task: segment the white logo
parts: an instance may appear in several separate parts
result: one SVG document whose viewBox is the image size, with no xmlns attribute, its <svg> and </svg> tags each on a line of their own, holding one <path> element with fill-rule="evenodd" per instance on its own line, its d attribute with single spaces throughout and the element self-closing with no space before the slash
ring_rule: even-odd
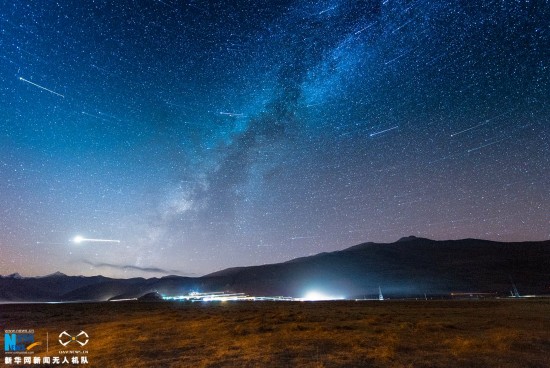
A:
<svg viewBox="0 0 550 368">
<path fill-rule="evenodd" d="M 70 343 L 74 341 L 78 343 L 82 346 L 86 345 L 89 341 L 89 337 L 87 333 L 83 331 L 82 331 L 78 334 L 76 336 L 72 336 L 65 331 L 63 331 L 59 336 L 59 341 L 61 345 L 66 346 Z M 84 339 L 85 337 L 85 341 L 79 341 Z"/>
</svg>

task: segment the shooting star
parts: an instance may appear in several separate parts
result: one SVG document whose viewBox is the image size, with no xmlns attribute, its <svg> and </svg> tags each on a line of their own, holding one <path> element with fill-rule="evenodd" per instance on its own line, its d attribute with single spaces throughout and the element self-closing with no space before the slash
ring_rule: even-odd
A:
<svg viewBox="0 0 550 368">
<path fill-rule="evenodd" d="M 93 64 L 90 65 L 90 66 L 98 70 L 108 73 L 109 72 L 105 69 Z"/>
<path fill-rule="evenodd" d="M 373 22 L 373 23 L 363 28 L 356 32 L 355 31 L 355 35 L 359 34 L 373 26 L 373 25 L 377 23 L 375 22 Z"/>
<path fill-rule="evenodd" d="M 26 78 L 20 77 L 19 76 L 19 80 L 23 81 L 39 88 L 47 91 L 51 93 L 61 97 L 64 98 L 65 96 L 47 88 L 37 84 L 25 79 Z"/>
<path fill-rule="evenodd" d="M 245 117 L 245 115 L 241 113 L 222 112 L 220 112 L 220 115 L 225 115 L 233 117 Z"/>
<path fill-rule="evenodd" d="M 390 64 L 399 59 L 409 54 L 413 50 L 409 50 L 402 53 L 396 57 L 390 60 L 385 62 L 384 64 L 386 65 Z"/>
<path fill-rule="evenodd" d="M 79 244 L 85 242 L 89 242 L 108 243 L 120 243 L 120 240 L 106 239 L 99 239 L 85 238 L 81 236 L 77 236 L 72 239 L 72 240 L 74 243 Z"/>
<path fill-rule="evenodd" d="M 96 119 L 98 119 L 104 121 L 108 121 L 108 120 L 103 118 L 96 115 L 91 114 L 84 111 L 82 111 L 82 114 L 92 117 Z"/>
<path fill-rule="evenodd" d="M 328 8 L 319 12 L 318 15 L 322 15 L 322 14 L 330 11 L 335 9 L 338 6 L 334 6 L 329 8 Z"/>
<path fill-rule="evenodd" d="M 292 240 L 305 239 L 309 239 L 316 238 L 319 236 L 296 236 L 289 238 Z"/>
<path fill-rule="evenodd" d="M 491 146 L 495 144 L 499 143 L 507 139 L 508 138 L 503 138 L 503 139 L 489 143 L 486 144 L 475 148 L 469 149 L 466 151 L 469 153 L 473 152 L 486 147 Z"/>
<path fill-rule="evenodd" d="M 394 126 L 394 127 L 381 131 L 373 133 L 372 133 L 368 136 L 372 137 L 389 131 L 399 128 L 399 126 Z"/>
<path fill-rule="evenodd" d="M 453 137 L 455 136 L 466 132 L 484 125 L 490 122 L 490 120 L 486 120 L 485 122 L 479 124 L 463 130 L 452 134 L 449 136 Z"/>
<path fill-rule="evenodd" d="M 159 2 L 173 9 L 176 9 L 177 11 L 177 8 L 161 0 L 158 0 Z"/>
<path fill-rule="evenodd" d="M 392 34 L 398 31 L 410 23 L 415 19 L 413 18 L 409 20 L 398 27 L 391 32 Z"/>
<path fill-rule="evenodd" d="M 510 110 L 505 112 L 491 118 L 487 119 L 484 121 L 476 125 L 463 130 L 455 133 L 453 133 L 449 136 L 453 137 L 460 134 L 464 133 L 477 128 L 481 126 L 485 125 L 494 120 L 515 110 L 516 109 L 512 109 Z"/>
</svg>

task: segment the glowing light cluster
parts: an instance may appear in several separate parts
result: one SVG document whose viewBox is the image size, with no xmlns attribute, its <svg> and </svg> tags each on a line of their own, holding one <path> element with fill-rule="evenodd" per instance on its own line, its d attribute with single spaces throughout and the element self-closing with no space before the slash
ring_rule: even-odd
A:
<svg viewBox="0 0 550 368">
<path fill-rule="evenodd" d="M 306 293 L 306 295 L 302 298 L 299 300 L 308 301 L 322 301 L 337 300 L 341 300 L 345 299 L 344 297 L 340 296 L 338 296 L 328 295 L 318 291 L 313 290 Z"/>
<path fill-rule="evenodd" d="M 200 301 L 204 302 L 223 301 L 241 301 L 245 300 L 250 301 L 292 301 L 296 299 L 290 297 L 274 296 L 272 297 L 268 296 L 262 297 L 250 296 L 244 293 L 235 293 L 215 292 L 205 293 L 191 292 L 187 295 L 171 296 L 162 296 L 163 300 L 172 301 L 188 301 L 195 302 Z"/>
</svg>

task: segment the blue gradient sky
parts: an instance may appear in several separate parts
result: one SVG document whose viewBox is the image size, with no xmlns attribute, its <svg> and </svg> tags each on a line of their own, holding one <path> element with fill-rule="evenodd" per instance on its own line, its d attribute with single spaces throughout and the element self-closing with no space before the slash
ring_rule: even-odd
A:
<svg viewBox="0 0 550 368">
<path fill-rule="evenodd" d="M 390 242 L 408 234 L 443 239 L 472 237 L 509 241 L 550 239 L 550 144 L 550 29 L 549 2 L 441 1 L 126 1 L 34 1 L 1 4 L 0 27 L 0 274 L 42 275 L 59 270 L 69 274 L 101 274 L 118 277 L 203 274 L 230 266 L 269 263 L 342 248 L 366 241 Z M 121 243 L 73 242 L 74 237 L 117 240 Z"/>
</svg>

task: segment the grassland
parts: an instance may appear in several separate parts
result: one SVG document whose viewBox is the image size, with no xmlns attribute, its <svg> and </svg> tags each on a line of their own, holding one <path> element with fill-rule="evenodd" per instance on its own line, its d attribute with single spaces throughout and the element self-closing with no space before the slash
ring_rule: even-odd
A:
<svg viewBox="0 0 550 368">
<path fill-rule="evenodd" d="M 84 329 L 91 338 L 86 346 L 91 367 L 367 367 L 550 367 L 550 300 L 485 300 L 481 301 L 438 301 L 306 302 L 228 302 L 216 304 L 149 303 L 127 302 L 108 303 L 0 305 L 0 328 L 34 328 L 37 336 L 49 331 L 49 354 L 37 352 L 40 355 L 49 355 L 63 348 L 57 341 L 57 335 L 64 330 L 78 332 Z"/>
</svg>

